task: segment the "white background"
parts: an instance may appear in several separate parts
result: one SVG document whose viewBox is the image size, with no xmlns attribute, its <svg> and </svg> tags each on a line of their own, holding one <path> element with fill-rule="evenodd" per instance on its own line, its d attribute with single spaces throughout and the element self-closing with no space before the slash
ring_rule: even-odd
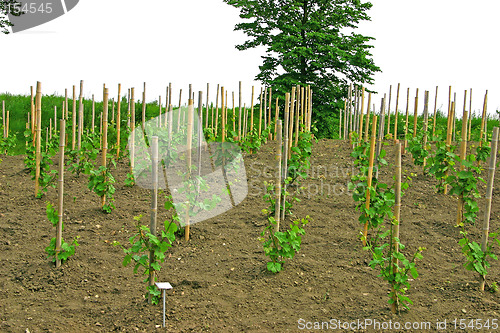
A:
<svg viewBox="0 0 500 333">
<path fill-rule="evenodd" d="M 60 18 L 24 32 L 0 36 L 0 56 L 3 64 L 0 79 L 0 91 L 16 94 L 29 94 L 29 87 L 41 81 L 44 94 L 64 94 L 65 87 L 71 92 L 72 84 L 78 86 L 80 80 L 84 79 L 84 96 L 89 97 L 94 93 L 97 99 L 102 99 L 102 83 L 110 88 L 110 96 L 116 96 L 118 83 L 122 83 L 122 92 L 132 86 L 136 87 L 136 98 L 141 99 L 143 81 L 147 83 L 147 101 L 156 100 L 161 93 L 164 99 L 166 86 L 172 81 L 175 96 L 183 88 L 183 104 L 187 101 L 188 84 L 192 83 L 194 92 L 206 89 L 206 83 L 210 83 L 210 98 L 214 101 L 216 84 L 222 84 L 229 92 L 238 90 L 238 80 L 243 82 L 244 102 L 249 104 L 252 84 L 259 92 L 260 84 L 253 81 L 264 53 L 262 48 L 248 51 L 238 51 L 233 46 L 245 40 L 243 33 L 233 31 L 234 25 L 239 21 L 238 10 L 218 0 L 140 0 L 82 0 L 75 8 Z M 411 111 L 416 87 L 420 88 L 419 100 L 423 102 L 423 90 L 429 90 L 433 109 L 435 88 L 439 84 L 438 106 L 447 109 L 448 85 L 457 93 L 457 110 L 462 110 L 464 89 L 473 88 L 472 109 L 478 111 L 482 109 L 484 94 L 488 88 L 488 111 L 493 114 L 500 105 L 497 84 L 500 72 L 498 61 L 497 18 L 500 8 L 498 1 L 492 0 L 471 1 L 457 0 L 377 0 L 369 13 L 372 22 L 361 22 L 358 32 L 375 38 L 372 51 L 375 62 L 384 72 L 376 74 L 373 89 L 379 93 L 373 100 L 379 108 L 381 94 L 389 92 L 389 85 L 401 84 L 399 109 L 405 110 L 407 87 L 411 88 L 410 97 Z M 173 97 L 173 105 L 177 105 L 179 97 Z M 393 89 L 392 110 L 395 104 L 395 95 Z"/>
</svg>

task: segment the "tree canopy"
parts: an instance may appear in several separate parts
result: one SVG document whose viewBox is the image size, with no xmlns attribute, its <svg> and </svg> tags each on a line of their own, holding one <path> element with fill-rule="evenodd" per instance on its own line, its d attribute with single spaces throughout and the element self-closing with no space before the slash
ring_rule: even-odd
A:
<svg viewBox="0 0 500 333">
<path fill-rule="evenodd" d="M 10 14 L 17 16 L 21 15 L 22 13 L 17 10 L 15 5 L 19 6 L 21 4 L 19 1 L 15 0 L 0 0 L 0 32 L 4 33 L 5 34 L 9 34 L 10 32 L 8 28 L 9 27 L 13 26 L 13 24 L 9 21 L 8 16 Z"/>
<path fill-rule="evenodd" d="M 240 17 L 244 21 L 235 25 L 235 30 L 244 32 L 250 39 L 235 48 L 242 50 L 263 46 L 266 50 L 260 70 L 256 78 L 264 84 L 273 88 L 279 94 L 290 91 L 291 87 L 298 84 L 311 86 L 314 94 L 313 101 L 314 111 L 313 116 L 321 136 L 331 136 L 333 120 L 338 117 L 341 98 L 347 96 L 347 86 L 351 83 L 360 85 L 373 82 L 372 75 L 381 69 L 374 64 L 370 50 L 373 46 L 367 43 L 374 38 L 355 33 L 355 29 L 362 20 L 371 20 L 367 13 L 372 6 L 371 2 L 363 2 L 359 0 L 223 0 L 228 4 L 240 9 Z"/>
</svg>

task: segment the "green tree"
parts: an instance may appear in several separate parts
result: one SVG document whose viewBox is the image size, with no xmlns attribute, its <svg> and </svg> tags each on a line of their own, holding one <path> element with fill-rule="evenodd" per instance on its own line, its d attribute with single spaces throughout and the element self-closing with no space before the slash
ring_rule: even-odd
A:
<svg viewBox="0 0 500 333">
<path fill-rule="evenodd" d="M 17 16 L 21 15 L 23 13 L 18 11 L 19 7 L 22 4 L 18 1 L 14 0 L 0 0 L 0 32 L 7 34 L 10 32 L 8 28 L 9 27 L 13 26 L 13 25 L 8 19 L 7 15 L 10 14 Z"/>
<path fill-rule="evenodd" d="M 374 38 L 354 33 L 360 21 L 371 19 L 366 12 L 373 6 L 370 2 L 363 2 L 359 0 L 223 0 L 228 4 L 240 9 L 240 16 L 244 21 L 235 25 L 235 30 L 243 32 L 250 38 L 242 44 L 235 47 L 240 51 L 263 46 L 266 51 L 257 79 L 265 85 L 273 88 L 273 95 L 281 96 L 295 85 L 310 85 L 313 90 L 313 121 L 316 120 L 320 136 L 332 137 L 334 119 L 338 119 L 339 110 L 343 107 L 342 97 L 347 97 L 347 88 L 350 83 L 361 84 L 373 82 L 372 75 L 381 69 L 374 64 L 370 50 L 373 46 L 367 43 Z"/>
</svg>

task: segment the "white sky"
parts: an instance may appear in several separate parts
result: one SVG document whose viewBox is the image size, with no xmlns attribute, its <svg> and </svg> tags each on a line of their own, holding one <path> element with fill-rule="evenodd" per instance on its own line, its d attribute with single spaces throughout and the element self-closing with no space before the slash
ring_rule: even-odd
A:
<svg viewBox="0 0 500 333">
<path fill-rule="evenodd" d="M 117 94 L 117 84 L 122 83 L 122 93 L 132 86 L 136 87 L 136 99 L 142 99 L 142 84 L 147 81 L 147 101 L 165 97 L 165 88 L 172 81 L 174 91 L 173 104 L 178 104 L 178 89 L 183 88 L 183 102 L 186 103 L 188 84 L 193 83 L 193 91 L 203 90 L 205 101 L 206 83 L 210 82 L 210 98 L 215 101 L 215 87 L 220 82 L 229 92 L 238 90 L 238 81 L 243 81 L 244 103 L 250 104 L 251 85 L 255 85 L 257 94 L 260 90 L 260 84 L 253 81 L 261 61 L 262 50 L 237 51 L 233 46 L 245 40 L 243 33 L 233 31 L 235 23 L 239 22 L 238 10 L 218 0 L 140 0 L 82 0 L 74 9 L 56 20 L 20 33 L 0 36 L 0 47 L 3 66 L 0 81 L 0 91 L 16 94 L 29 94 L 29 87 L 41 81 L 44 94 L 63 94 L 66 87 L 71 94 L 72 84 L 78 87 L 80 79 L 84 79 L 84 94 L 89 98 L 93 92 L 97 99 L 102 99 L 102 84 L 106 83 L 112 97 Z M 373 21 L 362 23 L 358 32 L 375 37 L 373 53 L 375 62 L 384 71 L 375 75 L 375 85 L 371 88 L 381 93 L 373 100 L 379 108 L 381 94 L 389 91 L 389 85 L 393 84 L 392 110 L 395 104 L 395 87 L 401 82 L 399 109 L 406 107 L 406 89 L 410 87 L 410 110 L 412 110 L 416 87 L 420 88 L 419 113 L 423 107 L 423 90 L 430 90 L 430 109 L 434 107 L 435 86 L 439 84 L 438 107 L 447 108 L 448 85 L 457 93 L 457 110 L 462 110 L 464 89 L 473 88 L 473 110 L 481 110 L 485 91 L 488 88 L 488 112 L 493 113 L 500 105 L 497 83 L 500 73 L 497 63 L 496 17 L 500 11 L 500 2 L 493 0 L 472 1 L 458 0 L 377 0 L 369 14 Z"/>
</svg>

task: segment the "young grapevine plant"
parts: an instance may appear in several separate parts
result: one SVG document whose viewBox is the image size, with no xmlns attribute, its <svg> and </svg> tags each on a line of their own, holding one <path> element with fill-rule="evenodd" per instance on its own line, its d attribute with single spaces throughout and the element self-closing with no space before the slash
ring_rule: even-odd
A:
<svg viewBox="0 0 500 333">
<path fill-rule="evenodd" d="M 275 273 L 281 272 L 286 258 L 290 259 L 294 258 L 295 254 L 300 251 L 302 238 L 305 233 L 304 227 L 309 221 L 309 216 L 294 221 L 290 224 L 288 229 L 284 231 L 275 231 L 276 221 L 272 216 L 268 216 L 268 224 L 264 230 L 262 231 L 260 240 L 263 244 L 265 255 L 269 257 L 271 261 L 268 262 L 266 266 L 268 271 Z M 264 215 L 268 215 L 267 210 L 263 210 Z"/>
<path fill-rule="evenodd" d="M 366 238 L 362 233 L 361 238 L 366 244 L 363 249 L 370 252 L 372 256 L 369 266 L 374 269 L 379 269 L 379 276 L 388 282 L 391 287 L 388 303 L 393 305 L 397 312 L 401 303 L 407 310 L 413 301 L 405 294 L 410 287 L 409 279 L 418 277 L 416 266 L 416 259 L 422 259 L 422 252 L 426 248 L 419 248 L 408 260 L 404 253 L 405 247 L 394 234 L 395 226 L 399 224 L 392 211 L 395 204 L 395 190 L 384 183 L 380 182 L 374 176 L 370 187 L 368 187 L 368 177 L 369 157 L 366 152 L 368 147 L 367 143 L 361 143 L 350 155 L 355 158 L 355 165 L 359 167 L 359 173 L 352 176 L 349 189 L 353 191 L 353 198 L 356 203 L 356 210 L 360 211 L 359 222 L 363 225 L 367 224 L 369 233 Z M 386 153 L 382 148 L 378 160 L 378 166 L 388 165 L 384 158 Z M 409 188 L 408 182 L 401 183 L 401 190 Z M 370 195 L 369 208 L 366 207 L 367 190 Z M 391 221 L 388 225 L 385 220 Z"/>
<path fill-rule="evenodd" d="M 135 262 L 134 273 L 137 273 L 139 269 L 143 269 L 143 275 L 147 276 L 143 281 L 148 284 L 146 298 L 150 296 L 153 304 L 158 304 L 160 297 L 160 292 L 154 283 L 157 279 L 158 274 L 161 269 L 161 263 L 165 262 L 166 256 L 165 254 L 175 240 L 175 233 L 178 227 L 174 221 L 179 220 L 175 213 L 171 221 L 164 221 L 164 227 L 159 236 L 155 233 L 152 233 L 149 227 L 141 224 L 142 215 L 134 217 L 136 232 L 129 240 L 131 247 L 127 248 L 123 247 L 120 243 L 115 241 L 113 245 L 122 247 L 125 255 L 122 265 L 127 267 L 131 262 Z M 150 281 L 150 268 L 154 270 L 154 274 L 152 274 L 154 281 Z M 168 207 L 174 207 L 170 201 Z M 150 263 L 150 254 L 153 254 L 152 260 Z"/>
<path fill-rule="evenodd" d="M 111 173 L 109 166 L 104 166 L 100 165 L 99 168 L 90 170 L 88 188 L 94 191 L 98 196 L 106 198 L 106 203 L 102 207 L 103 211 L 110 214 L 115 207 L 114 202 L 114 198 L 115 188 L 113 184 L 115 183 L 115 179 Z M 111 158 L 111 164 L 116 168 L 116 162 Z"/>
<path fill-rule="evenodd" d="M 63 240 L 61 240 L 61 248 L 58 254 L 56 248 L 56 239 L 57 238 L 53 237 L 50 242 L 49 246 L 46 247 L 45 250 L 49 256 L 46 258 L 51 258 L 53 263 L 59 258 L 63 263 L 71 256 L 75 254 L 75 249 L 79 245 L 77 241 L 79 237 L 74 238 L 72 242 L 69 244 Z M 58 223 L 59 219 L 57 210 L 53 208 L 52 204 L 49 202 L 47 202 L 46 209 L 46 213 L 47 217 L 54 227 L 56 227 Z M 64 223 L 62 226 L 62 232 L 64 229 Z"/>
</svg>

